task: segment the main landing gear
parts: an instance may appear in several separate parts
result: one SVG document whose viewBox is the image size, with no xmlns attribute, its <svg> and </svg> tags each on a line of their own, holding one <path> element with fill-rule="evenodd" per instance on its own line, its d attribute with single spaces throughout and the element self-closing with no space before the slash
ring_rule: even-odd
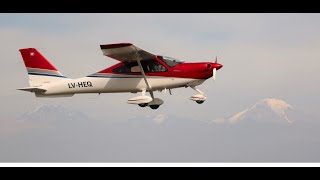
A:
<svg viewBox="0 0 320 180">
<path fill-rule="evenodd" d="M 154 110 L 159 108 L 161 106 L 159 105 L 150 105 L 148 106 L 152 109 L 154 109 Z M 141 107 L 147 107 L 148 105 L 149 104 L 137 104 Z"/>
<path fill-rule="evenodd" d="M 142 103 L 137 105 L 141 106 L 139 107 L 144 107 L 148 106 L 148 103 Z"/>
<path fill-rule="evenodd" d="M 149 106 L 150 108 L 156 110 L 154 109 L 158 109 L 163 103 L 163 100 L 159 99 L 160 98 L 156 98 L 149 103 L 145 103 L 137 104 L 141 107 L 145 107 Z"/>
<path fill-rule="evenodd" d="M 149 103 L 145 103 L 137 104 L 141 107 L 145 107 L 149 106 L 150 108 L 156 110 L 154 109 L 158 109 L 163 103 L 163 100 L 159 99 L 160 98 L 155 98 L 154 100 Z"/>
<path fill-rule="evenodd" d="M 152 109 L 157 109 L 165 102 L 162 99 L 158 98 L 154 98 L 153 92 L 151 90 L 150 93 L 151 97 L 146 95 L 146 90 L 143 90 L 141 96 L 139 96 L 132 98 L 127 101 L 128 104 L 135 104 L 140 106 L 141 107 L 145 107 L 149 106 Z"/>
</svg>

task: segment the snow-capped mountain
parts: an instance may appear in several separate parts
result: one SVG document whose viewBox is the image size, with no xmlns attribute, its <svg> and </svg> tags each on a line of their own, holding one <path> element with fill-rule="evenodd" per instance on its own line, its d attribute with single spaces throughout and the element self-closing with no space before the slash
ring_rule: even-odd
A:
<svg viewBox="0 0 320 180">
<path fill-rule="evenodd" d="M 25 121 L 42 122 L 62 121 L 66 121 L 75 120 L 79 121 L 80 120 L 85 120 L 89 118 L 86 115 L 81 112 L 73 110 L 68 109 L 60 105 L 42 105 L 29 112 L 25 113 L 20 119 Z"/>
<path fill-rule="evenodd" d="M 289 104 L 282 100 L 278 99 L 267 98 L 259 101 L 250 108 L 244 110 L 240 112 L 235 114 L 229 118 L 228 119 L 229 124 L 233 124 L 237 123 L 241 121 L 268 122 L 272 122 L 279 123 L 279 122 L 286 123 L 294 123 L 298 118 L 297 113 L 293 107 Z"/>
<path fill-rule="evenodd" d="M 212 121 L 212 123 L 219 124 L 234 124 L 247 122 L 248 123 L 256 122 L 267 123 L 274 123 L 291 124 L 297 121 L 301 122 L 301 120 L 305 120 L 306 116 L 301 112 L 297 110 L 292 106 L 283 100 L 274 98 L 267 98 L 260 100 L 252 106 L 231 116 L 227 118 L 220 117 Z"/>
</svg>

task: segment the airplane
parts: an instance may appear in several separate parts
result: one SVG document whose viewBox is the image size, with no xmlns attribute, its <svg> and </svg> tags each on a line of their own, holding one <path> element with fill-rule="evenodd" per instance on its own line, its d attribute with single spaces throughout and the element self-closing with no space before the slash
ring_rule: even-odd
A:
<svg viewBox="0 0 320 180">
<path fill-rule="evenodd" d="M 108 68 L 88 76 L 76 79 L 71 79 L 61 74 L 55 66 L 49 61 L 35 48 L 29 48 L 19 49 L 21 54 L 29 76 L 29 87 L 20 88 L 20 90 L 34 93 L 36 97 L 70 97 L 75 94 L 94 93 L 141 93 L 141 95 L 127 100 L 128 104 L 138 105 L 141 107 L 149 107 L 152 109 L 157 109 L 165 102 L 159 98 L 155 98 L 154 92 L 169 91 L 172 96 L 171 89 L 189 87 L 195 90 L 198 93 L 189 99 L 201 104 L 208 99 L 203 92 L 196 87 L 200 85 L 210 78 L 216 79 L 216 72 L 224 66 L 221 64 L 217 63 L 217 57 L 215 62 L 202 62 L 190 63 L 166 56 L 155 55 L 139 48 L 131 43 L 118 43 L 113 44 L 100 45 L 103 55 L 114 59 L 120 62 Z M 150 93 L 149 97 L 146 93 Z"/>
</svg>

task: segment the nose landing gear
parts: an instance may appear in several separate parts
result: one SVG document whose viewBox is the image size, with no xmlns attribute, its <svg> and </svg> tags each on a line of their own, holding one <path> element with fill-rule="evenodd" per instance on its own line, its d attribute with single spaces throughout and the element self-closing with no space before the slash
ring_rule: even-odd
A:
<svg viewBox="0 0 320 180">
<path fill-rule="evenodd" d="M 194 95 L 190 97 L 190 100 L 194 101 L 199 104 L 203 104 L 207 99 L 207 98 L 204 94 L 203 92 L 196 88 L 191 86 L 191 88 L 195 90 L 195 91 L 199 93 L 199 94 Z"/>
</svg>

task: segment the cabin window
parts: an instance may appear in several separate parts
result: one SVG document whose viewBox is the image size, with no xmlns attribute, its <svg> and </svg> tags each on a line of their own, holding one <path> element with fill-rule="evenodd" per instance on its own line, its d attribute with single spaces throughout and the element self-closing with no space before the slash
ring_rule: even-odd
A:
<svg viewBox="0 0 320 180">
<path fill-rule="evenodd" d="M 162 64 L 155 60 L 147 60 L 145 61 L 141 61 L 141 63 L 145 72 L 164 72 L 168 70 L 162 65 Z"/>
<path fill-rule="evenodd" d="M 183 61 L 173 58 L 166 56 L 156 56 L 169 66 L 171 67 L 175 67 L 175 66 L 184 62 L 185 61 Z"/>
<path fill-rule="evenodd" d="M 142 59 L 141 64 L 143 68 L 146 73 L 159 72 L 166 72 L 167 70 L 165 66 L 164 66 L 156 60 L 143 60 Z M 118 73 L 141 73 L 140 67 L 139 67 L 137 62 L 129 62 L 113 70 L 113 72 Z"/>
</svg>

